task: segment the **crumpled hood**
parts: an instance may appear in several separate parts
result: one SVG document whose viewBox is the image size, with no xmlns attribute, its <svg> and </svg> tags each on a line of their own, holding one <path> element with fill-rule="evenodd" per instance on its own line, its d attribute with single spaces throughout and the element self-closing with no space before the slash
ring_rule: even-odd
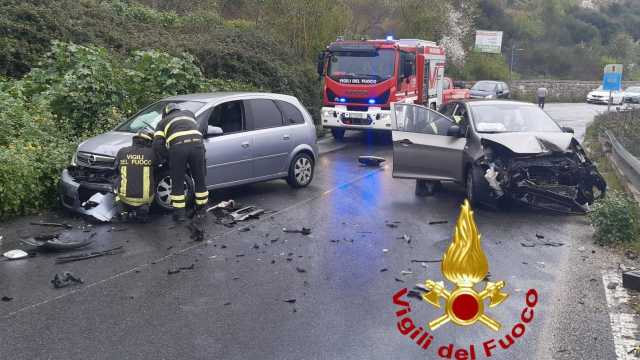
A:
<svg viewBox="0 0 640 360">
<path fill-rule="evenodd" d="M 551 151 L 556 152 L 565 152 L 570 149 L 574 134 L 561 132 L 527 132 L 525 133 L 506 133 L 484 134 L 478 134 L 484 139 L 497 143 L 506 147 L 513 152 L 519 154 L 537 154 Z"/>
<path fill-rule="evenodd" d="M 90 138 L 79 145 L 78 150 L 79 151 L 115 157 L 120 149 L 127 146 L 131 146 L 132 142 L 133 133 L 112 131 Z"/>
</svg>

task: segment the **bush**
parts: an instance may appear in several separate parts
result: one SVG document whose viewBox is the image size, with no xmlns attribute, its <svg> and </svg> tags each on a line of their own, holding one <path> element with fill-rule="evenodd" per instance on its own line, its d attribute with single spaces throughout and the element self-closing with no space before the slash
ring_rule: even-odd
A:
<svg viewBox="0 0 640 360">
<path fill-rule="evenodd" d="M 597 243 L 604 245 L 611 245 L 621 243 L 633 242 L 639 239 L 640 231 L 640 210 L 637 203 L 628 195 L 620 192 L 613 191 L 608 193 L 606 197 L 596 202 L 589 216 L 595 229 L 594 238 Z"/>
</svg>

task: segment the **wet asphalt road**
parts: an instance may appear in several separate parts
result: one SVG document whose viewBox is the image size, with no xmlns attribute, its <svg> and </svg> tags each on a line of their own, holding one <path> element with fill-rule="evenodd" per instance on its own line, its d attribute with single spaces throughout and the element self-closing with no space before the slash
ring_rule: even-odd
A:
<svg viewBox="0 0 640 360">
<path fill-rule="evenodd" d="M 231 229 L 211 222 L 207 229 L 207 244 L 192 242 L 183 228 L 173 228 L 167 215 L 145 225 L 102 225 L 71 232 L 80 238 L 96 232 L 91 251 L 124 245 L 126 253 L 57 266 L 53 254 L 12 262 L 0 262 L 0 295 L 13 297 L 12 301 L 0 303 L 0 359 L 433 359 L 441 345 L 455 344 L 456 349 L 474 345 L 477 359 L 487 358 L 481 349 L 484 341 L 503 338 L 519 320 L 528 288 L 540 294 L 533 321 L 509 349 L 495 348 L 491 359 L 614 359 L 614 354 L 599 267 L 606 254 L 590 245 L 591 230 L 585 217 L 544 214 L 517 207 L 496 211 L 476 209 L 476 217 L 493 281 L 504 280 L 509 299 L 486 312 L 504 326 L 496 333 L 480 324 L 462 328 L 450 323 L 432 332 L 433 343 L 426 351 L 398 332 L 392 295 L 404 287 L 409 289 L 427 279 L 442 280 L 439 263 L 417 264 L 410 260 L 438 260 L 447 248 L 464 194 L 462 188 L 449 184 L 436 197 L 414 197 L 414 181 L 392 179 L 392 153 L 389 145 L 367 143 L 358 137 L 347 140 L 347 147 L 322 155 L 311 187 L 293 191 L 282 180 L 227 190 L 215 194 L 215 201 L 230 198 L 276 212 Z M 596 106 L 548 104 L 547 111 L 565 125 L 574 127 L 579 138 Z M 16 247 L 16 237 L 43 230 L 28 226 L 28 218 L 0 226 L 5 238 L 0 247 L 3 252 Z M 444 312 L 410 297 L 411 318 L 421 327 Z M 49 284 L 54 272 L 71 271 L 84 279 L 85 284 L 55 291 Z M 384 156 L 388 161 L 380 169 L 357 166 L 356 157 L 362 154 Z M 312 227 L 312 235 L 282 233 L 282 227 L 295 228 Z M 520 244 L 547 241 L 562 242 L 560 247 L 543 246 L 525 247 Z M 193 265 L 193 269 L 169 275 L 167 271 Z M 449 223 L 428 225 L 443 219 Z M 401 237 L 409 235 L 411 243 Z"/>
</svg>

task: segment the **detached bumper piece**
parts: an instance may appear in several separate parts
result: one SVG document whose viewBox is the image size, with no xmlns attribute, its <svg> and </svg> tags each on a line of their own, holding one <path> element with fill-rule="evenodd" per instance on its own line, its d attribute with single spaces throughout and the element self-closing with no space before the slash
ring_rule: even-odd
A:
<svg viewBox="0 0 640 360">
<path fill-rule="evenodd" d="M 604 195 L 606 188 L 606 183 L 595 167 L 584 155 L 580 149 L 580 153 L 572 152 L 506 158 L 502 157 L 489 164 L 485 176 L 496 198 L 505 196 L 534 208 L 569 214 L 584 214 L 588 209 L 588 205 Z"/>
</svg>

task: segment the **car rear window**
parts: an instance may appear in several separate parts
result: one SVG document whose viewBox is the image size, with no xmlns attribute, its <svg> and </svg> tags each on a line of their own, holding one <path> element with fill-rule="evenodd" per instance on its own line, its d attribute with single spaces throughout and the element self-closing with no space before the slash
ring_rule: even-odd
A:
<svg viewBox="0 0 640 360">
<path fill-rule="evenodd" d="M 281 110 L 283 114 L 284 118 L 284 125 L 295 124 L 302 124 L 305 122 L 302 114 L 298 108 L 292 104 L 284 101 L 277 100 L 276 102 L 278 106 Z"/>
<path fill-rule="evenodd" d="M 269 99 L 253 99 L 247 101 L 252 117 L 253 122 L 250 127 L 250 130 L 255 129 L 255 130 L 282 126 L 283 125 L 282 114 L 273 101 Z"/>
</svg>

